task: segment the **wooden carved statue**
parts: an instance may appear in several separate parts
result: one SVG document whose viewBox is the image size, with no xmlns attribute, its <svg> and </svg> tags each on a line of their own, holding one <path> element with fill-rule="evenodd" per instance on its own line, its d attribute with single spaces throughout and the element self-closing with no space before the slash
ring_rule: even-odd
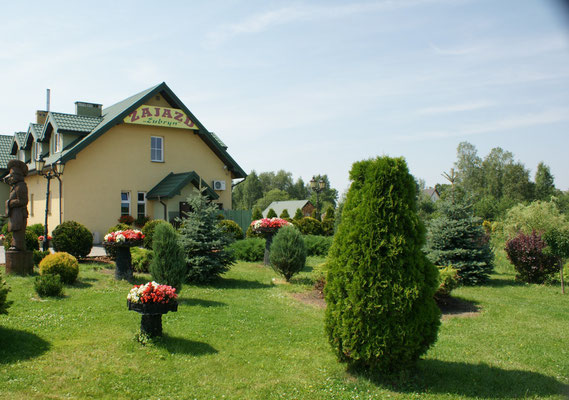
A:
<svg viewBox="0 0 569 400">
<path fill-rule="evenodd" d="M 6 214 L 8 218 L 8 231 L 12 233 L 12 238 L 11 245 L 9 250 L 26 251 L 25 236 L 28 214 L 27 208 L 28 202 L 28 191 L 27 186 L 24 180 L 28 173 L 28 169 L 25 163 L 19 160 L 10 160 L 7 166 L 9 173 L 4 179 L 4 182 L 10 185 L 10 189 L 9 198 L 6 202 Z"/>
</svg>

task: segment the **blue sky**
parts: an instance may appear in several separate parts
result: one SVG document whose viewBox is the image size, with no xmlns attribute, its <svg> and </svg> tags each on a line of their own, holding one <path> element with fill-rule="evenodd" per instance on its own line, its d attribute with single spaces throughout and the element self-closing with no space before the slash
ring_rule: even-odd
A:
<svg viewBox="0 0 569 400">
<path fill-rule="evenodd" d="M 560 0 L 427 0 L 357 1 L 172 1 L 168 2 L 126 1 L 73 2 L 73 8 L 63 2 L 5 2 L 0 20 L 0 70 L 4 94 L 0 100 L 0 134 L 26 130 L 37 109 L 45 109 L 45 88 L 52 89 L 51 110 L 73 113 L 75 101 L 97 102 L 107 106 L 164 80 L 204 125 L 223 139 L 234 159 L 248 172 L 284 169 L 308 181 L 313 174 L 327 173 L 333 186 L 342 192 L 349 186 L 348 173 L 353 162 L 380 155 L 405 156 L 412 173 L 430 185 L 444 181 L 440 174 L 454 166 L 457 144 L 466 140 L 475 145 L 483 157 L 496 145 L 510 151 L 531 170 L 532 178 L 539 161 L 549 164 L 558 188 L 569 189 L 569 170 L 566 156 L 569 152 L 569 11 Z"/>
</svg>

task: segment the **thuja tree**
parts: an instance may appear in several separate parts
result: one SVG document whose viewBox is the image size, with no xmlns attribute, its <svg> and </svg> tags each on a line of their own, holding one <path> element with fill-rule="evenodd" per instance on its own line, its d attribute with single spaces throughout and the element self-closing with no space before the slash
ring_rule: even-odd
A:
<svg viewBox="0 0 569 400">
<path fill-rule="evenodd" d="M 410 367 L 423 354 L 436 339 L 439 323 L 440 312 L 433 298 L 438 285 L 438 272 L 422 251 L 425 239 L 425 229 L 417 214 L 415 183 L 403 158 L 383 157 L 355 163 L 350 173 L 351 185 L 344 206 L 342 218 L 329 253 L 327 285 L 325 289 L 325 297 L 327 304 L 325 323 L 329 341 L 340 360 L 357 367 L 367 367 L 389 372 Z"/>
<path fill-rule="evenodd" d="M 429 231 L 427 244 L 425 248 L 429 258 L 433 263 L 439 266 L 451 266 L 458 270 L 459 282 L 466 285 L 474 285 L 481 284 L 487 281 L 493 269 L 493 255 L 480 218 L 474 216 L 473 210 L 467 203 L 458 201 L 454 203 L 447 201 L 440 201 L 438 206 L 440 217 L 431 221 L 429 225 Z"/>
<path fill-rule="evenodd" d="M 227 247 L 232 240 L 218 223 L 217 216 L 219 212 L 218 208 L 205 197 L 197 193 L 186 198 L 191 211 L 187 213 L 187 217 L 181 220 L 180 233 L 180 243 L 184 253 L 187 270 L 186 281 L 199 283 L 209 281 L 228 271 L 234 262 L 233 254 Z"/>
<path fill-rule="evenodd" d="M 177 288 L 179 294 L 186 276 L 186 266 L 183 251 L 179 241 L 179 235 L 171 224 L 161 224 L 156 227 L 153 239 L 153 250 L 154 254 L 149 269 L 154 281 Z"/>
</svg>

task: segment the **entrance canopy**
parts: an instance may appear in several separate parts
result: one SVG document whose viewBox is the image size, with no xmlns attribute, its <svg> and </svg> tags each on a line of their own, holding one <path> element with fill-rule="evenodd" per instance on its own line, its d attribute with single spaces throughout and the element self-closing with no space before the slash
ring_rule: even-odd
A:
<svg viewBox="0 0 569 400">
<path fill-rule="evenodd" d="M 146 198 L 151 200 L 154 199 L 166 199 L 174 197 L 181 194 L 182 189 L 191 183 L 197 188 L 202 190 L 205 195 L 211 200 L 215 200 L 219 198 L 219 195 L 194 171 L 189 171 L 191 172 L 177 173 L 176 174 L 172 172 L 161 181 L 147 193 Z"/>
</svg>

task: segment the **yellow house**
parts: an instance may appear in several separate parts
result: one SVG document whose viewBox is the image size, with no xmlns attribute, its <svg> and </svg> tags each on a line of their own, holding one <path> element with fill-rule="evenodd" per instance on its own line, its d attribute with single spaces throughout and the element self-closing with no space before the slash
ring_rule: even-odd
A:
<svg viewBox="0 0 569 400">
<path fill-rule="evenodd" d="M 198 187 L 221 209 L 231 209 L 231 179 L 245 178 L 246 174 L 227 152 L 227 148 L 215 134 L 207 130 L 164 82 L 104 109 L 99 104 L 76 102 L 76 114 L 37 111 L 37 123 L 31 124 L 27 132 L 15 134 L 10 151 L 10 158 L 19 158 L 28 163 L 30 171 L 26 181 L 29 193 L 28 224 L 43 223 L 45 218 L 47 180 L 36 172 L 34 159 L 42 156 L 48 169 L 58 162 L 65 164 L 61 178 L 51 180 L 48 201 L 48 226 L 50 231 L 63 221 L 74 220 L 83 224 L 92 232 L 95 242 L 100 242 L 110 227 L 116 224 L 121 215 L 171 220 L 186 209 L 185 198 Z"/>
</svg>

